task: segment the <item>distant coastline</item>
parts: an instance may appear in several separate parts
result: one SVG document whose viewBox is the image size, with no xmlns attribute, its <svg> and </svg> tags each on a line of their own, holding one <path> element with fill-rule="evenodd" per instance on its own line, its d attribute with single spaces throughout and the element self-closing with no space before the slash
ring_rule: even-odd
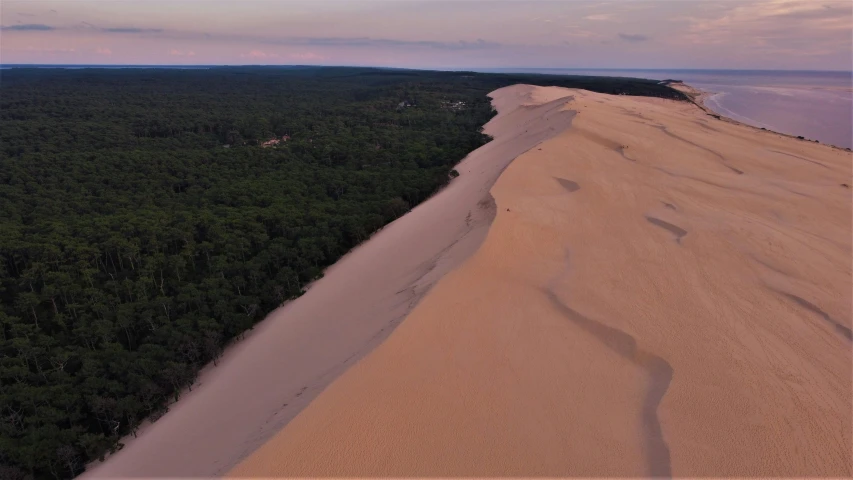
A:
<svg viewBox="0 0 853 480">
<path fill-rule="evenodd" d="M 479 70 L 485 72 L 507 72 L 570 75 L 584 75 L 640 78 L 656 80 L 677 79 L 696 89 L 714 94 L 703 97 L 704 106 L 715 113 L 741 123 L 791 136 L 812 140 L 842 148 L 853 148 L 853 119 L 850 114 L 853 104 L 853 72 L 841 70 L 824 71 L 808 70 L 729 70 L 695 69 L 493 69 Z"/>
<path fill-rule="evenodd" d="M 727 108 L 721 104 L 719 100 L 729 94 L 725 92 L 718 92 L 707 90 L 693 86 L 683 82 L 672 82 L 670 86 L 688 95 L 696 105 L 707 113 L 737 124 L 741 124 L 746 126 L 768 131 L 776 134 L 812 142 L 823 143 L 828 146 L 841 149 L 850 150 L 851 146 L 845 146 L 828 143 L 782 131 L 779 128 L 767 123 L 742 115 Z"/>
</svg>

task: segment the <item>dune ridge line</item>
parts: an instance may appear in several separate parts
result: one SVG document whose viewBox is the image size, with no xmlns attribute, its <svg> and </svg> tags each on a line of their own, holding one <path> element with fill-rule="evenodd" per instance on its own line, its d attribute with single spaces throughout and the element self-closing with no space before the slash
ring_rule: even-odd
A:
<svg viewBox="0 0 853 480">
<path fill-rule="evenodd" d="M 329 384 L 371 350 L 381 343 L 441 277 L 464 261 L 480 246 L 495 216 L 495 203 L 488 191 L 501 173 L 517 156 L 568 128 L 575 114 L 562 108 L 571 100 L 563 93 L 543 101 L 532 98 L 533 86 L 503 88 L 490 94 L 498 114 L 483 128 L 494 140 L 467 155 L 455 168 L 461 174 L 439 193 L 387 226 L 328 269 L 323 278 L 312 284 L 305 295 L 274 311 L 222 357 L 218 367 L 205 369 L 191 392 L 186 392 L 164 417 L 142 428 L 137 438 L 124 438 L 125 448 L 102 463 L 91 464 L 81 478 L 221 476 L 280 430 Z"/>
<path fill-rule="evenodd" d="M 229 473 L 230 477 L 667 477 L 850 477 L 853 473 L 851 455 L 851 254 L 853 239 L 850 152 L 712 118 L 691 103 L 640 97 L 613 96 L 572 89 L 516 86 L 495 96 L 495 104 L 525 95 L 524 104 L 572 97 L 561 108 L 576 111 L 570 127 L 514 160 L 490 190 L 498 211 L 486 238 L 474 254 L 437 283 L 387 340 L 335 381 L 280 432 Z M 523 129 L 535 119 L 514 126 Z"/>
</svg>

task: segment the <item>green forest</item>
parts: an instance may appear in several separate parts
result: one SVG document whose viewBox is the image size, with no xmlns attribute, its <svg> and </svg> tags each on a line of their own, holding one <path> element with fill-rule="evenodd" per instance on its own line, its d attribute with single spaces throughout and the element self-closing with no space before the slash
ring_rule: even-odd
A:
<svg viewBox="0 0 853 480">
<path fill-rule="evenodd" d="M 143 419 L 162 415 L 207 362 L 216 362 L 225 347 L 284 302 L 299 296 L 305 286 L 342 255 L 448 183 L 454 164 L 489 140 L 480 129 L 494 114 L 486 93 L 516 83 L 577 87 L 607 93 L 684 99 L 681 93 L 650 80 L 328 67 L 223 67 L 200 69 L 66 69 L 20 68 L 0 70 L 0 427 L 0 480 L 70 478 L 82 472 L 87 463 L 121 447 L 120 438 L 133 433 Z"/>
</svg>

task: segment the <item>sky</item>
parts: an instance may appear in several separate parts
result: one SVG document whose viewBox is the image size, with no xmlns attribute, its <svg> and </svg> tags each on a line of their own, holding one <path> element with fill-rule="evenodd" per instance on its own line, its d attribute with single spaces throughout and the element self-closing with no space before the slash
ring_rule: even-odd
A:
<svg viewBox="0 0 853 480">
<path fill-rule="evenodd" d="M 0 63 L 72 64 L 245 65 L 366 65 L 415 68 L 662 68 L 826 70 L 851 70 L 853 23 L 853 1 L 847 0 L 453 0 L 2 0 L 0 7 Z"/>
</svg>

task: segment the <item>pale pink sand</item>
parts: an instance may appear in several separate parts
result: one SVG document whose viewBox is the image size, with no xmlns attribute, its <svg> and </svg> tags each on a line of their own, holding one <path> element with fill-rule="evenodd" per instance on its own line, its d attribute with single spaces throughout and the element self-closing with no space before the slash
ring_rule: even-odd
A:
<svg viewBox="0 0 853 480">
<path fill-rule="evenodd" d="M 206 370 L 191 393 L 185 394 L 166 415 L 142 431 L 137 439 L 126 439 L 127 447 L 101 464 L 91 465 L 83 478 L 215 476 L 226 471 L 276 433 L 332 381 L 382 341 L 439 278 L 469 256 L 481 243 L 494 216 L 494 203 L 488 191 L 503 169 L 518 155 L 567 128 L 573 115 L 561 109 L 567 98 L 535 107 L 515 108 L 528 97 L 523 92 L 513 96 L 496 96 L 495 105 L 500 113 L 485 128 L 496 139 L 472 153 L 456 167 L 460 174 L 446 189 L 391 224 L 333 266 L 305 295 L 268 316 L 247 338 L 228 351 L 217 367 Z"/>
<path fill-rule="evenodd" d="M 713 119 L 691 104 L 519 86 L 497 92 L 496 103 L 552 100 L 556 96 L 574 96 L 565 108 L 578 111 L 569 129 L 516 159 L 492 188 L 498 214 L 481 248 L 460 267 L 444 276 L 386 341 L 338 379 L 284 429 L 229 474 L 235 477 L 590 476 L 851 477 L 851 155 L 847 152 Z M 542 123 L 531 117 L 523 124 L 501 126 L 503 133 Z"/>
</svg>

